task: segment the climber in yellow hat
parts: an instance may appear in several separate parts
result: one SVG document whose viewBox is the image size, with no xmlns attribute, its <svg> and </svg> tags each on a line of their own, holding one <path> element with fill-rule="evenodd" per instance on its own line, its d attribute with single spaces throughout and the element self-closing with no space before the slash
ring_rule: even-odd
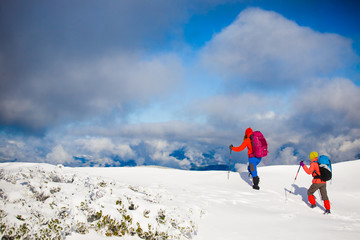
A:
<svg viewBox="0 0 360 240">
<path fill-rule="evenodd" d="M 314 151 L 309 154 L 309 157 L 311 161 L 309 169 L 302 160 L 300 163 L 306 173 L 308 174 L 312 174 L 313 177 L 312 184 L 308 190 L 307 192 L 308 196 L 308 199 L 311 205 L 309 206 L 312 208 L 316 207 L 316 202 L 315 197 L 313 194 L 318 190 L 320 190 L 322 200 L 324 201 L 325 213 L 330 213 L 330 204 L 327 193 L 326 186 L 326 181 L 324 181 L 319 178 L 320 174 L 320 172 L 319 165 L 317 161 L 319 156 L 317 152 Z"/>
</svg>

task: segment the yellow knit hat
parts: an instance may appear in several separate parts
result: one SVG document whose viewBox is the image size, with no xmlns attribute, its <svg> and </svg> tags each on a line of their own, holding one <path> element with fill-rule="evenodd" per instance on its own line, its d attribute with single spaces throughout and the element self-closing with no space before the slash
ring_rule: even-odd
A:
<svg viewBox="0 0 360 240">
<path fill-rule="evenodd" d="M 313 159 L 318 157 L 318 153 L 314 151 L 315 152 L 311 152 L 309 156 L 310 160 L 314 160 Z"/>
</svg>

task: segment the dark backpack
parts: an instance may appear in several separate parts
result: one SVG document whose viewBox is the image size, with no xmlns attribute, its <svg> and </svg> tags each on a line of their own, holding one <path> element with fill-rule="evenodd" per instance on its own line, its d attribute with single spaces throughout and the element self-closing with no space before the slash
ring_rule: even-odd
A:
<svg viewBox="0 0 360 240">
<path fill-rule="evenodd" d="M 315 176 L 315 178 L 318 178 L 325 182 L 331 180 L 332 176 L 332 171 L 331 162 L 328 156 L 323 155 L 319 156 L 317 161 L 314 161 L 318 163 L 320 172 L 320 175 Z"/>
<path fill-rule="evenodd" d="M 258 158 L 267 156 L 268 152 L 268 145 L 266 140 L 262 133 L 259 131 L 254 131 L 250 136 L 250 138 L 252 145 L 253 152 L 251 156 L 249 157 L 258 157 Z"/>
</svg>

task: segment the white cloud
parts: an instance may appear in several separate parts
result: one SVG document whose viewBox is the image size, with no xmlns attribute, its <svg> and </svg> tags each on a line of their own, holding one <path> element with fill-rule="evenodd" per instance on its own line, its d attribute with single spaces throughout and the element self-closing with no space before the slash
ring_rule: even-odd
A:
<svg viewBox="0 0 360 240">
<path fill-rule="evenodd" d="M 232 79 L 237 79 L 232 82 L 232 86 L 244 87 L 245 83 L 252 83 L 259 87 L 268 87 L 275 88 L 292 87 L 311 82 L 314 75 L 332 73 L 359 58 L 352 49 L 350 40 L 336 34 L 322 33 L 317 32 L 307 27 L 300 26 L 294 22 L 287 19 L 277 13 L 256 8 L 250 8 L 240 13 L 238 17 L 234 22 L 212 38 L 203 49 L 201 55 L 205 65 L 219 73 L 225 78 Z"/>
<path fill-rule="evenodd" d="M 76 143 L 86 150 L 95 154 L 99 154 L 100 152 L 107 151 L 112 151 L 110 150 L 114 149 L 114 145 L 111 140 L 112 139 L 106 138 L 101 137 L 99 138 L 88 138 L 76 140 Z"/>
<path fill-rule="evenodd" d="M 56 145 L 52 150 L 52 152 L 48 153 L 46 156 L 46 158 L 47 162 L 57 164 L 71 163 L 73 161 L 73 157 L 68 153 L 65 151 L 62 145 Z"/>
<path fill-rule="evenodd" d="M 295 164 L 299 162 L 299 160 L 294 154 L 294 148 L 290 147 L 286 147 L 286 148 L 280 151 L 279 156 L 279 160 L 276 160 L 284 164 Z"/>
<path fill-rule="evenodd" d="M 119 156 L 124 159 L 128 159 L 135 158 L 136 156 L 135 152 L 133 151 L 129 145 L 125 144 L 117 144 L 114 149 L 114 153 L 118 155 Z"/>
<path fill-rule="evenodd" d="M 345 160 L 353 160 L 359 157 L 360 151 L 360 128 L 356 129 L 353 129 L 345 134 L 340 134 L 336 136 L 335 135 L 331 135 L 326 138 L 319 138 L 320 141 L 315 145 L 319 153 L 327 155 L 331 157 L 332 162 L 339 162 Z"/>
<path fill-rule="evenodd" d="M 356 150 L 358 151 L 360 148 L 360 139 L 356 139 L 353 141 L 344 141 L 340 147 L 339 150 L 343 152 L 351 151 Z"/>
<path fill-rule="evenodd" d="M 313 124 L 316 128 L 321 128 L 325 127 L 330 128 L 334 128 L 335 133 L 337 128 L 339 132 L 353 128 L 360 128 L 360 113 L 357 106 L 360 106 L 360 87 L 355 85 L 350 79 L 338 78 L 329 80 L 321 80 L 310 85 L 299 93 L 293 100 L 294 112 L 295 112 L 294 117 L 303 116 L 304 121 L 302 125 Z"/>
<path fill-rule="evenodd" d="M 276 115 L 274 111 L 265 111 L 267 112 L 257 113 L 255 116 L 257 120 L 271 120 L 275 119 Z"/>
<path fill-rule="evenodd" d="M 168 142 L 167 140 L 157 139 L 152 139 L 154 140 L 149 140 L 145 141 L 147 153 L 149 156 L 152 162 L 162 165 L 163 166 L 173 167 L 180 168 L 178 167 L 188 168 L 189 163 L 187 160 L 183 161 L 184 160 L 179 160 L 172 156 L 170 156 L 173 151 L 180 149 L 183 145 L 176 142 Z"/>
<path fill-rule="evenodd" d="M 85 156 L 86 159 L 94 161 L 100 161 L 100 159 L 106 159 L 106 163 L 108 163 L 110 158 L 119 157 L 121 161 L 134 160 L 136 159 L 137 155 L 134 151 L 130 146 L 129 143 L 124 143 L 121 141 L 116 141 L 116 139 L 112 139 L 107 137 L 103 137 L 99 136 L 100 137 L 79 137 L 75 140 L 73 140 L 73 145 L 66 146 L 71 149 L 77 156 Z"/>
<path fill-rule="evenodd" d="M 256 93 L 246 93 L 240 94 L 228 94 L 211 96 L 201 100 L 197 99 L 190 107 L 192 114 L 199 115 L 203 115 L 207 119 L 208 123 L 224 128 L 229 127 L 237 127 L 241 126 L 246 127 L 259 125 L 256 123 L 266 124 L 266 122 L 272 122 L 284 118 L 284 110 L 286 103 L 283 99 L 280 99 L 276 96 L 269 96 Z"/>
</svg>

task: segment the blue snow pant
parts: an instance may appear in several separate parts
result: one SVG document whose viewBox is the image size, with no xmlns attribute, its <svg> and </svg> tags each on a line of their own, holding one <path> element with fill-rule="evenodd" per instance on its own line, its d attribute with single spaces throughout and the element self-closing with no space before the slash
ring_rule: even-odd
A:
<svg viewBox="0 0 360 240">
<path fill-rule="evenodd" d="M 262 158 L 253 157 L 248 159 L 249 163 L 248 167 L 248 171 L 251 173 L 252 177 L 256 177 L 258 176 L 257 171 L 257 166 L 261 161 Z"/>
</svg>

